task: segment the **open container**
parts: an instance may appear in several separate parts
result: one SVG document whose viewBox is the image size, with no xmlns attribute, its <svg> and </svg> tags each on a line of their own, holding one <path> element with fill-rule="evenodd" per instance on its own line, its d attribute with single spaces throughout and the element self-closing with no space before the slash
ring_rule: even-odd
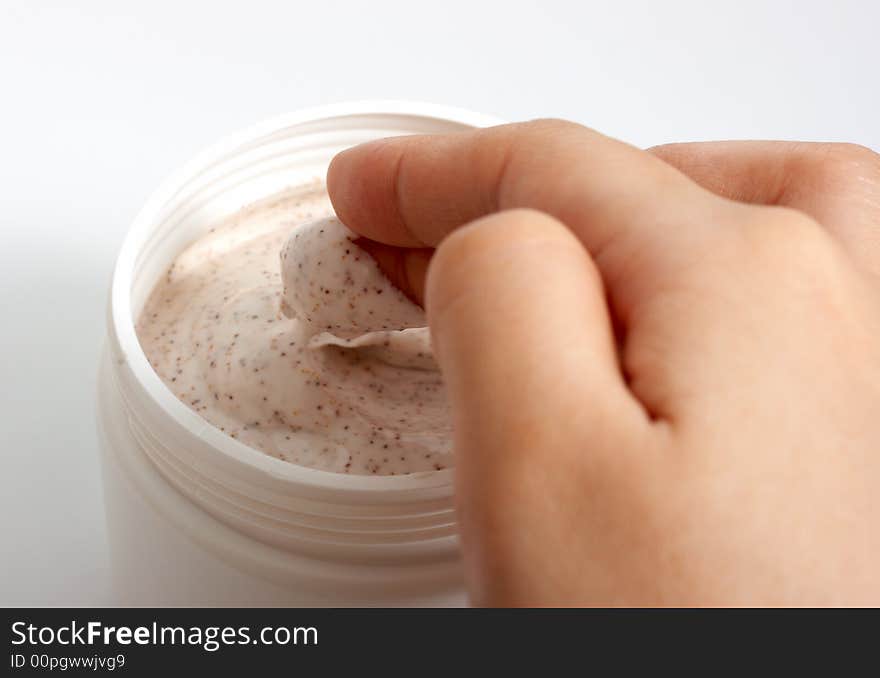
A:
<svg viewBox="0 0 880 678">
<path fill-rule="evenodd" d="M 347 147 L 376 138 L 415 133 L 445 133 L 494 124 L 499 121 L 479 114 L 425 104 L 379 102 L 335 105 L 298 112 L 260 124 L 222 141 L 171 176 L 139 212 L 123 244 L 113 273 L 106 346 L 100 365 L 98 385 L 98 422 L 115 599 L 121 605 L 456 605 L 465 603 L 452 504 L 452 471 L 444 470 L 397 476 L 355 476 L 314 470 L 269 457 L 223 434 L 179 401 L 150 366 L 135 333 L 135 321 L 155 283 L 178 253 L 222 218 L 265 196 L 324 175 L 332 156 Z"/>
</svg>

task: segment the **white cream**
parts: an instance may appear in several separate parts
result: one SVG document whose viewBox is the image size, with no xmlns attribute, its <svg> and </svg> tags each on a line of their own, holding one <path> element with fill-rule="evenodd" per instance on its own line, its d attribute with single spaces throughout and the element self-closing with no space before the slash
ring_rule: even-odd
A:
<svg viewBox="0 0 880 678">
<path fill-rule="evenodd" d="M 369 255 L 354 243 L 355 236 L 336 220 L 323 189 L 299 188 L 265 199 L 228 218 L 182 252 L 153 291 L 138 321 L 138 335 L 150 362 L 172 391 L 196 412 L 229 435 L 265 453 L 305 466 L 331 471 L 360 474 L 396 474 L 442 469 L 451 465 L 451 430 L 444 388 L 432 356 L 423 311 L 389 282 Z"/>
</svg>

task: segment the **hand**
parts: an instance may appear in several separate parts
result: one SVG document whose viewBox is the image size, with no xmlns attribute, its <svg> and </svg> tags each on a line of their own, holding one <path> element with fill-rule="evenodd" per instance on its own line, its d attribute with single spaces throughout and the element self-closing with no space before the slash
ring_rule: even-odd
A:
<svg viewBox="0 0 880 678">
<path fill-rule="evenodd" d="M 342 221 L 365 237 L 385 244 L 377 258 L 400 286 L 425 300 L 435 348 L 451 398 L 455 434 L 457 506 L 467 578 L 474 603 L 509 605 L 749 605 L 880 604 L 880 156 L 858 146 L 820 144 L 736 143 L 671 145 L 645 152 L 568 122 L 540 121 L 452 135 L 398 138 L 366 144 L 338 155 L 328 173 L 329 194 Z"/>
</svg>

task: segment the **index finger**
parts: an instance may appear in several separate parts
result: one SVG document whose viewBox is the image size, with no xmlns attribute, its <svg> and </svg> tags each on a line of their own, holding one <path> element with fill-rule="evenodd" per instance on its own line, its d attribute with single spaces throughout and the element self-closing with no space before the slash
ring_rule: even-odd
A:
<svg viewBox="0 0 880 678">
<path fill-rule="evenodd" d="M 670 165 L 648 153 L 575 124 L 559 121 L 536 121 L 447 135 L 400 137 L 368 143 L 343 152 L 334 159 L 328 171 L 328 190 L 337 214 L 347 226 L 366 238 L 399 247 L 434 247 L 454 228 L 496 211 L 524 207 L 547 212 L 570 227 L 591 254 L 614 297 L 627 294 L 627 265 L 632 259 L 640 261 L 640 279 L 649 285 L 653 274 L 681 263 L 679 257 L 708 225 L 717 220 L 719 200 Z"/>
</svg>

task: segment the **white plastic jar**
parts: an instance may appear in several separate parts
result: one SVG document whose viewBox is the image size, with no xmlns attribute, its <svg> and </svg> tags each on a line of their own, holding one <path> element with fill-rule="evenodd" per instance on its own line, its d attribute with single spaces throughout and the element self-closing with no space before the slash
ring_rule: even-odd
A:
<svg viewBox="0 0 880 678">
<path fill-rule="evenodd" d="M 149 200 L 133 223 L 120 252 L 112 280 L 107 339 L 98 380 L 98 422 L 114 588 L 117 603 L 139 605 L 460 605 L 466 602 L 460 570 L 449 470 L 385 477 L 344 475 L 304 468 L 265 455 L 221 433 L 180 402 L 149 365 L 135 333 L 135 321 L 151 289 L 173 258 L 219 219 L 264 196 L 325 174 L 330 159 L 340 150 L 370 139 L 412 133 L 441 133 L 498 123 L 486 116 L 429 105 L 385 102 L 337 105 L 299 112 L 261 124 L 219 143 L 173 175 Z"/>
</svg>

